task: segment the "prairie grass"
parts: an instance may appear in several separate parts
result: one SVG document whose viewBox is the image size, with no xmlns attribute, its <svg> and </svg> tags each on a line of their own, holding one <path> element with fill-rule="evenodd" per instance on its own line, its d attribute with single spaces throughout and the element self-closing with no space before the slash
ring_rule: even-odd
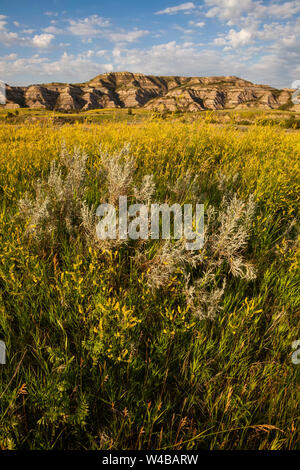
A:
<svg viewBox="0 0 300 470">
<path fill-rule="evenodd" d="M 0 124 L 0 337 L 7 346 L 7 364 L 0 366 L 0 449 L 299 449 L 299 367 L 291 362 L 292 342 L 299 339 L 299 260 L 298 229 L 300 132 L 287 133 L 281 126 L 249 126 L 246 133 L 231 126 L 217 127 L 205 121 L 184 122 L 178 120 L 147 120 L 137 123 L 115 122 L 66 124 L 58 127 L 48 122 L 40 123 Z M 91 233 L 93 221 L 91 209 L 104 200 L 111 201 L 127 190 L 135 200 L 188 203 L 196 201 L 206 203 L 207 243 L 202 253 L 191 259 L 179 245 L 150 241 L 144 244 L 136 242 L 104 247 L 93 243 Z M 117 157 L 127 145 L 130 150 Z"/>
</svg>

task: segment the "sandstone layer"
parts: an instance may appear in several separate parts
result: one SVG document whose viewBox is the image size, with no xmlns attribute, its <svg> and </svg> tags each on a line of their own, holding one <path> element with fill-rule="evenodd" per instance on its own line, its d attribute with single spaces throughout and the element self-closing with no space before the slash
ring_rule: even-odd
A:
<svg viewBox="0 0 300 470">
<path fill-rule="evenodd" d="M 6 94 L 7 99 L 6 108 L 12 108 L 25 107 L 67 111 L 112 108 L 145 108 L 150 110 L 185 111 L 192 111 L 226 109 L 255 108 L 263 109 L 294 108 L 291 99 L 292 90 L 288 89 L 279 90 L 266 85 L 257 85 L 234 76 L 222 77 L 191 77 L 169 76 L 163 77 L 125 72 L 113 72 L 99 75 L 87 82 L 79 84 L 71 84 L 55 83 L 22 87 L 14 87 L 7 85 Z"/>
</svg>

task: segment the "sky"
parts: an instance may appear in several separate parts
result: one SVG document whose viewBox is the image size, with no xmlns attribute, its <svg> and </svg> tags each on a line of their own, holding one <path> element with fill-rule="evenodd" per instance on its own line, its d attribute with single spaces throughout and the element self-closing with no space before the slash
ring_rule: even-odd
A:
<svg viewBox="0 0 300 470">
<path fill-rule="evenodd" d="M 99 74 L 114 71 L 127 71 L 155 75 L 173 75 L 196 76 L 235 75 L 258 84 L 266 84 L 281 88 L 290 88 L 293 81 L 300 79 L 300 0 L 283 1 L 277 0 L 197 0 L 193 2 L 170 0 L 84 0 L 31 0 L 0 0 L 0 80 L 13 85 L 24 85 L 56 81 L 63 82 L 83 82 Z"/>
</svg>

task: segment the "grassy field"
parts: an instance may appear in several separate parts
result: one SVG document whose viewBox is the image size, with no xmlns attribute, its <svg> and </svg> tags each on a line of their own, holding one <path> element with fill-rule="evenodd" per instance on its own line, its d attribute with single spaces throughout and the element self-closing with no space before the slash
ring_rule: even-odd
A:
<svg viewBox="0 0 300 470">
<path fill-rule="evenodd" d="M 2 109 L 0 123 L 0 311 L 0 338 L 6 342 L 7 364 L 0 366 L 0 449 L 299 449 L 299 380 L 300 366 L 292 363 L 292 342 L 299 339 L 299 234 L 298 230 L 300 134 L 296 125 L 284 126 L 278 120 L 296 120 L 288 113 L 226 113 L 206 113 L 198 115 L 163 116 L 121 111 L 99 112 L 99 122 L 95 112 L 78 116 L 82 122 L 58 122 L 48 113 L 31 110 L 9 118 Z M 202 252 L 189 257 L 178 244 L 158 241 L 100 244 L 94 239 L 92 206 L 115 199 L 121 194 L 129 194 L 131 201 L 148 200 L 171 203 L 205 202 L 207 237 Z M 43 117 L 34 121 L 22 118 L 23 113 Z"/>
<path fill-rule="evenodd" d="M 209 110 L 196 113 L 183 113 L 179 111 L 172 112 L 164 111 L 154 111 L 143 109 L 95 109 L 82 112 L 61 112 L 56 110 L 36 109 L 24 108 L 13 110 L 8 110 L 0 106 L 0 122 L 14 124 L 33 123 L 61 125 L 66 124 L 83 123 L 87 124 L 94 123 L 100 124 L 110 122 L 126 122 L 132 124 L 147 122 L 150 120 L 165 120 L 172 121 L 175 119 L 186 123 L 190 123 L 195 121 L 223 125 L 231 125 L 247 127 L 252 125 L 261 126 L 275 126 L 287 129 L 296 130 L 300 129 L 300 113 L 296 113 L 288 110 L 269 110 L 257 109 L 221 110 L 213 111 Z"/>
</svg>

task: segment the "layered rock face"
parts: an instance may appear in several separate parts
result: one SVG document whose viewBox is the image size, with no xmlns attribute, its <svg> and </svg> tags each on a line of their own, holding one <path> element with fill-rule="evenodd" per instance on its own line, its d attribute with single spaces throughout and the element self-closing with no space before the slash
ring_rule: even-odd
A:
<svg viewBox="0 0 300 470">
<path fill-rule="evenodd" d="M 224 77 L 167 77 L 149 76 L 124 72 L 113 72 L 97 76 L 88 82 L 80 84 L 67 84 L 55 83 L 25 87 L 13 87 L 7 86 L 7 108 L 25 107 L 67 111 L 112 108 L 145 108 L 150 110 L 189 111 L 248 108 L 275 109 L 283 106 L 292 108 L 291 98 L 292 90 L 287 89 L 279 90 L 263 85 L 257 85 L 234 76 Z"/>
</svg>

